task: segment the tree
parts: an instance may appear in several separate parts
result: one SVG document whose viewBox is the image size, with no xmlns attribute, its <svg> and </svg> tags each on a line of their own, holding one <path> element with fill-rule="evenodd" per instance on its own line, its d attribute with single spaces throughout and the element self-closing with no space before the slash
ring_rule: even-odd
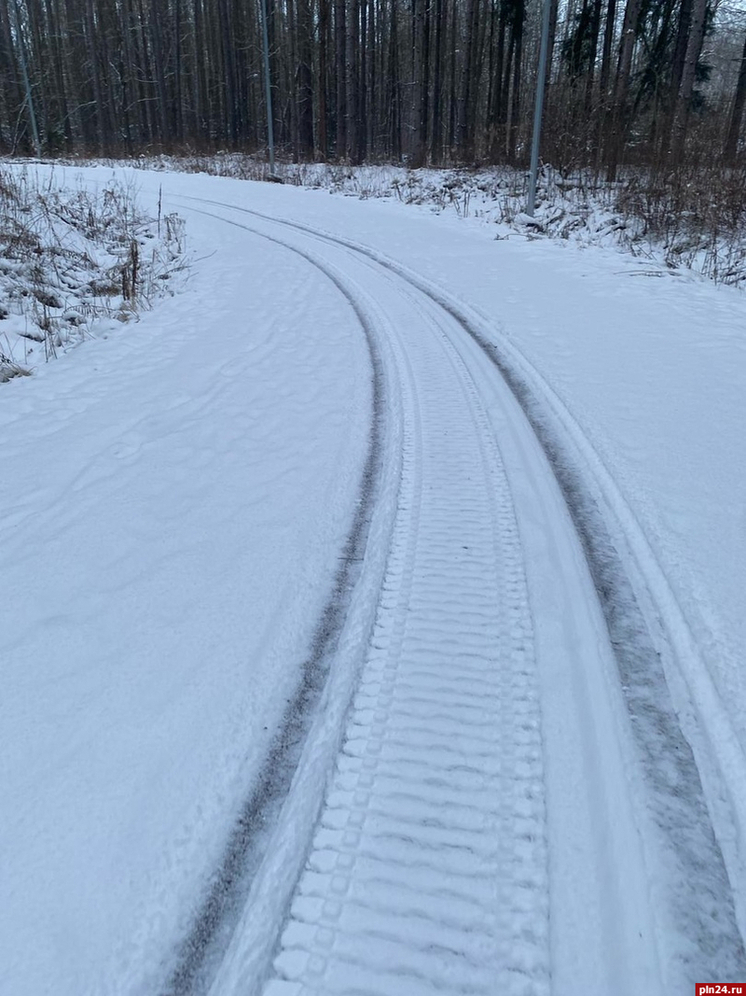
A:
<svg viewBox="0 0 746 996">
<path fill-rule="evenodd" d="M 681 81 L 676 102 L 671 147 L 671 157 L 674 165 L 678 165 L 682 160 L 694 88 L 697 66 L 702 50 L 706 26 L 707 0 L 691 0 L 691 17 L 681 76 Z"/>
<path fill-rule="evenodd" d="M 727 162 L 733 163 L 736 159 L 746 97 L 746 37 L 745 35 L 737 83 L 724 146 L 724 156 Z"/>
<path fill-rule="evenodd" d="M 533 90 L 541 0 L 267 0 L 275 134 L 279 148 L 299 160 L 334 158 L 352 163 L 383 156 L 415 165 L 449 162 L 523 162 L 530 125 L 529 93 Z M 262 78 L 259 0 L 0 0 L 0 148 L 10 150 L 119 152 L 153 148 L 260 149 L 264 144 L 266 112 Z M 744 113 L 746 80 L 731 72 L 717 94 L 703 86 L 703 42 L 713 18 L 706 0 L 569 0 L 550 0 L 550 69 L 547 79 L 547 149 L 556 162 L 605 168 L 611 179 L 632 148 L 638 160 L 657 166 L 683 162 L 688 133 L 703 122 L 691 109 L 707 99 L 721 129 L 716 144 L 732 162 Z"/>
</svg>

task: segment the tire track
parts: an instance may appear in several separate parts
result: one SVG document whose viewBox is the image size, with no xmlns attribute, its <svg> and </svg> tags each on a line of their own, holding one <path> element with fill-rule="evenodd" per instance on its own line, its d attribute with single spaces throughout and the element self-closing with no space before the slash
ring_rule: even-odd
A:
<svg viewBox="0 0 746 996">
<path fill-rule="evenodd" d="M 493 993 L 548 992 L 549 969 L 546 848 L 539 704 L 528 601 L 519 536 L 507 480 L 480 400 L 445 339 L 432 336 L 415 302 L 398 311 L 399 327 L 409 331 L 398 343 L 405 415 L 404 456 L 398 515 L 372 641 L 338 763 L 313 846 L 295 898 L 266 994 L 371 994 L 444 992 Z M 450 706 L 456 693 L 461 714 Z"/>
<path fill-rule="evenodd" d="M 743 972 L 746 961 L 734 914 L 732 894 L 718 844 L 712 832 L 697 767 L 690 747 L 681 732 L 670 698 L 655 639 L 599 507 L 578 466 L 578 455 L 572 456 L 524 378 L 489 339 L 485 330 L 460 307 L 376 252 L 295 223 L 267 218 L 257 212 L 221 205 L 301 233 L 314 244 L 344 249 L 349 260 L 362 258 L 370 274 L 386 272 L 390 287 L 404 286 L 410 299 L 419 300 L 421 310 L 430 314 L 430 337 L 434 328 L 453 345 L 467 337 L 498 368 L 521 405 L 546 452 L 578 534 L 599 595 L 618 670 L 613 684 L 622 693 L 630 723 L 616 734 L 633 745 L 631 783 L 641 774 L 648 792 L 632 792 L 637 831 L 643 833 L 647 868 L 655 871 L 646 902 L 653 906 L 656 928 L 639 932 L 656 934 L 662 945 L 663 975 L 671 985 L 690 984 L 694 977 L 722 975 L 726 965 L 734 977 Z M 368 746 L 375 743 L 373 754 L 386 761 L 383 734 L 372 740 L 374 723 L 357 722 L 359 736 L 352 736 L 349 727 L 347 743 L 362 743 L 362 756 L 351 755 L 348 749 L 341 755 L 330 800 L 343 800 L 343 805 L 331 806 L 326 812 L 352 807 L 356 821 L 380 828 L 358 854 L 345 851 L 338 837 L 349 831 L 322 823 L 319 833 L 337 834 L 324 843 L 319 835 L 300 885 L 278 959 L 276 977 L 266 990 L 266 996 L 295 996 L 300 993 L 332 993 L 327 954 L 330 944 L 348 970 L 365 966 L 365 942 L 359 912 L 353 901 L 347 914 L 338 911 L 333 927 L 321 922 L 319 910 L 343 908 L 332 884 L 341 877 L 330 872 L 330 852 L 351 868 L 378 861 L 376 874 L 368 868 L 368 883 L 389 883 L 376 847 L 386 841 L 385 866 L 430 882 L 432 868 L 426 859 L 427 849 L 437 842 L 438 816 L 428 805 L 437 807 L 436 799 L 447 799 L 456 813 L 476 815 L 471 804 L 459 808 L 456 800 L 465 798 L 475 787 L 485 789 L 485 773 L 469 764 L 460 765 L 460 781 L 452 782 L 447 760 L 434 776 L 430 741 L 435 735 L 431 720 L 437 715 L 442 739 L 436 744 L 438 755 L 448 759 L 460 717 L 490 716 L 490 686 L 479 667 L 463 672 L 473 691 L 464 694 L 464 682 L 451 680 L 441 669 L 426 668 L 427 661 L 442 645 L 424 645 L 422 660 L 405 627 L 398 637 L 400 654 L 406 649 L 412 660 L 406 677 L 397 672 L 396 694 L 388 687 L 392 699 L 385 708 L 375 700 L 388 719 L 377 722 L 388 732 L 387 749 L 398 751 L 393 767 L 375 778 L 387 789 L 384 798 L 402 803 L 393 813 L 370 802 L 370 787 L 349 780 L 359 777 L 361 764 L 369 759 Z M 475 890 L 480 876 L 474 876 L 454 840 L 439 838 L 444 852 L 443 882 L 435 892 L 468 905 L 472 897 L 464 895 L 463 880 L 472 877 Z M 396 602 L 403 590 L 392 552 L 375 627 L 383 626 L 381 612 L 394 613 L 396 605 L 405 604 L 407 620 L 424 607 L 410 601 Z M 504 992 L 540 992 L 538 979 L 548 978 L 548 961 L 529 957 L 526 963 L 537 976 L 514 974 L 504 982 Z M 412 833 L 417 828 L 401 818 L 401 807 L 420 806 L 421 824 L 435 835 L 419 847 L 413 846 Z M 395 993 L 395 972 L 381 990 L 382 977 L 369 965 L 358 992 Z M 481 991 L 478 971 L 472 982 L 450 976 L 438 989 L 453 992 Z M 436 984 L 421 963 L 412 963 L 406 993 L 415 993 L 409 982 L 426 988 Z M 449 644 L 453 665 L 458 666 L 462 640 L 480 618 L 463 619 L 466 629 Z M 505 769 L 518 770 L 522 762 L 503 745 L 495 756 L 503 758 Z M 449 936 L 432 956 L 437 961 L 458 950 Z M 385 671 L 386 641 L 378 648 L 383 656 L 367 662 Z M 423 559 L 422 575 L 437 574 L 440 566 Z M 473 598 L 479 586 L 463 578 L 463 593 Z M 513 690 L 510 682 L 492 702 L 509 701 Z M 501 967 L 510 963 L 511 943 L 503 943 Z M 492 925 L 491 937 L 505 936 L 505 923 Z M 484 745 L 476 735 L 470 744 L 476 758 Z M 364 812 L 348 800 L 369 796 Z M 443 585 L 429 597 L 447 599 L 449 590 Z M 401 967 L 403 953 L 394 947 L 387 950 Z M 405 747 L 397 722 L 407 727 L 410 735 Z M 615 983 L 614 992 L 632 991 L 623 980 Z M 383 921 L 371 935 L 386 940 Z M 605 926 L 608 942 L 613 942 L 614 923 Z M 540 922 L 536 905 L 526 923 Z M 414 901 L 410 911 L 415 921 L 422 911 Z M 650 984 L 656 972 L 648 967 L 644 980 Z M 506 854 L 498 863 L 504 872 L 510 863 Z M 523 648 L 530 639 L 525 633 L 517 638 Z M 524 734 L 540 729 L 527 721 Z M 444 541 L 436 529 L 431 538 L 433 543 Z M 492 431 L 490 437 L 495 446 L 494 418 L 489 414 Z M 520 545 L 512 566 L 523 560 Z M 542 878 L 532 873 L 525 880 L 529 884 Z M 365 713 L 359 698 L 354 715 Z M 512 838 L 503 824 L 502 842 Z M 657 942 L 646 936 L 643 943 L 655 947 Z M 510 796 L 510 786 L 503 786 L 501 796 Z M 535 755 L 540 738 L 530 742 Z M 603 768 L 595 776 L 597 782 L 604 778 Z M 476 437 L 486 439 L 482 425 Z M 389 964 L 386 952 L 378 964 Z M 486 723 L 489 729 L 504 716 Z M 473 697 L 478 687 L 484 699 Z M 519 847 L 521 867 L 526 857 Z M 375 715 L 372 698 L 368 711 Z M 464 354 L 463 341 L 456 352 Z M 461 963 L 469 963 L 468 951 Z"/>
<path fill-rule="evenodd" d="M 326 267 L 311 255 L 281 244 L 313 265 L 334 284 L 349 303 L 363 331 L 370 357 L 372 386 L 370 435 L 351 527 L 339 558 L 340 565 L 305 661 L 300 665 L 300 683 L 286 710 L 250 797 L 245 801 L 231 831 L 220 867 L 216 870 L 190 930 L 178 952 L 175 966 L 162 990 L 163 996 L 189 996 L 208 990 L 216 964 L 224 955 L 270 841 L 267 829 L 277 820 L 282 803 L 290 788 L 312 720 L 319 705 L 336 657 L 354 588 L 359 582 L 376 502 L 381 500 L 383 452 L 388 432 L 384 402 L 385 382 L 384 365 L 370 315 L 333 269 Z M 273 242 L 270 236 L 258 235 Z"/>
</svg>

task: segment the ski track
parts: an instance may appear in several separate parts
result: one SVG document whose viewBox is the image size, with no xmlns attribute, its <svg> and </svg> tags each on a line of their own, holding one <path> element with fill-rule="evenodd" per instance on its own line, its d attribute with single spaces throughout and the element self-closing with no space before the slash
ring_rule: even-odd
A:
<svg viewBox="0 0 746 996">
<path fill-rule="evenodd" d="M 265 996 L 411 996 L 440 993 L 519 996 L 566 992 L 567 973 L 553 980 L 556 924 L 551 927 L 552 815 L 548 813 L 547 744 L 558 743 L 558 732 L 543 736 L 546 701 L 536 656 L 537 637 L 525 564 L 525 536 L 483 387 L 458 341 L 471 331 L 431 295 L 370 259 L 360 261 L 348 243 L 339 272 L 364 271 L 355 296 L 386 301 L 397 299 L 396 314 L 389 313 L 389 380 L 394 369 L 401 395 L 402 442 L 400 479 L 392 539 L 369 645 L 350 712 L 340 712 L 342 744 L 303 869 L 297 882 L 279 945 L 265 932 L 265 955 L 253 954 L 253 975 L 239 969 L 254 935 L 245 917 L 227 957 L 232 969 L 219 974 L 211 993 L 263 992 Z M 609 991 L 623 993 L 644 982 L 652 993 L 664 992 L 664 980 L 678 988 L 725 966 L 737 974 L 745 964 L 722 860 L 707 820 L 693 761 L 676 762 L 686 776 L 659 791 L 694 793 L 690 854 L 674 832 L 666 841 L 666 813 L 651 816 L 634 788 L 599 814 L 595 835 L 614 834 L 614 805 L 632 829 L 609 846 L 611 856 L 628 841 L 629 893 L 607 917 L 618 928 L 620 949 L 632 950 L 640 936 L 639 962 L 612 984 L 614 928 L 603 924 L 593 936 Z M 665 882 L 644 885 L 659 847 L 675 849 L 674 867 L 682 874 L 700 860 L 694 887 L 713 882 L 703 918 L 685 907 L 704 898 L 690 889 L 672 897 Z M 615 760 L 634 784 L 633 735 L 621 721 L 612 735 L 624 741 Z M 341 241 L 303 229 L 315 247 Z M 638 837 L 649 835 L 652 821 L 659 835 L 652 849 Z M 294 787 L 280 820 L 292 818 Z M 659 931 L 672 929 L 677 938 L 661 945 Z M 308 251 L 271 237 L 310 259 Z M 650 809 L 667 809 L 661 796 Z M 372 328 L 381 339 L 385 321 Z M 647 768 L 647 786 L 657 780 Z"/>
</svg>

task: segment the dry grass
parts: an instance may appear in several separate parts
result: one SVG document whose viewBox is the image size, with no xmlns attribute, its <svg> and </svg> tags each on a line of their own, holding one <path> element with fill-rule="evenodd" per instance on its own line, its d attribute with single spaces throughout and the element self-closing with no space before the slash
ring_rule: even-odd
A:
<svg viewBox="0 0 746 996">
<path fill-rule="evenodd" d="M 72 189 L 59 185 L 53 176 L 43 181 L 29 169 L 7 167 L 0 169 L 0 383 L 31 371 L 40 360 L 49 360 L 94 334 L 95 321 L 104 317 L 126 321 L 166 291 L 184 265 L 184 228 L 180 218 L 151 218 L 138 207 L 134 186 L 112 181 L 96 192 L 80 184 Z"/>
</svg>

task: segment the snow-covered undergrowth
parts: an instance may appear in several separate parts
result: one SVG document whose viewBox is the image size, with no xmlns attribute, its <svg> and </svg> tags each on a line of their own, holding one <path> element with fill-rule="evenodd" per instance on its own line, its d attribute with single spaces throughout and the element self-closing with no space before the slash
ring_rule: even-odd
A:
<svg viewBox="0 0 746 996">
<path fill-rule="evenodd" d="M 278 163 L 273 177 L 262 158 L 221 152 L 214 156 L 140 157 L 131 164 L 148 169 L 177 170 L 252 180 L 278 179 L 285 183 L 362 198 L 386 198 L 424 207 L 436 213 L 450 212 L 498 226 L 497 239 L 517 230 L 530 236 L 569 240 L 585 245 L 615 246 L 650 261 L 652 266 L 671 271 L 686 269 L 723 283 L 738 285 L 746 280 L 746 229 L 744 177 L 735 174 L 712 176 L 693 170 L 688 174 L 656 178 L 642 170 L 629 170 L 613 183 L 602 181 L 590 170 L 565 173 L 545 165 L 539 177 L 535 217 L 525 215 L 528 186 L 527 172 L 509 167 L 477 169 L 411 169 L 401 166 Z"/>
<path fill-rule="evenodd" d="M 77 186 L 61 186 L 53 175 L 42 180 L 30 170 L 9 167 L 0 170 L 0 383 L 32 373 L 35 367 L 74 347 L 87 338 L 106 335 L 116 323 L 126 322 L 163 293 L 170 293 L 178 274 L 185 268 L 183 221 L 175 214 L 151 218 L 137 203 L 134 188 L 114 179 L 95 191 L 79 182 Z"/>
</svg>

